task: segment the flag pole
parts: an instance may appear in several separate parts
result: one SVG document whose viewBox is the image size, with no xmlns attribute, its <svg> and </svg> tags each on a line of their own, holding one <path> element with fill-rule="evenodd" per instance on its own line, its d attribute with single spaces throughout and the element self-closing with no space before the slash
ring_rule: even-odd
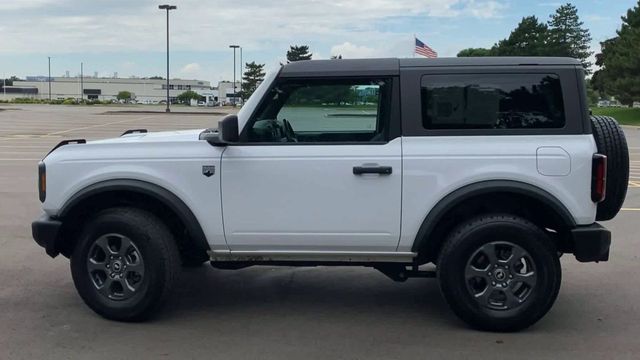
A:
<svg viewBox="0 0 640 360">
<path fill-rule="evenodd" d="M 416 40 L 417 38 L 414 32 L 414 40 L 412 49 L 413 49 L 412 53 L 412 57 L 415 58 L 415 52 Z"/>
</svg>

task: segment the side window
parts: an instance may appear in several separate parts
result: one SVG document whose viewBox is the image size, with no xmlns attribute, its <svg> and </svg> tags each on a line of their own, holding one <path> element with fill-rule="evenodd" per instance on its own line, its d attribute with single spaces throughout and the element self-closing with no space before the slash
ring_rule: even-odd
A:
<svg viewBox="0 0 640 360">
<path fill-rule="evenodd" d="M 519 129 L 562 128 L 565 124 L 564 108 L 560 78 L 553 74 L 465 74 L 463 75 L 424 75 L 421 80 L 422 119 L 424 128 L 429 129 Z"/>
<path fill-rule="evenodd" d="M 376 142 L 385 141 L 386 137 L 391 100 L 391 80 L 373 78 L 361 79 L 286 80 L 279 82 L 271 91 L 267 99 L 258 110 L 249 129 L 247 136 L 249 142 L 296 142 L 303 143 L 358 142 Z"/>
</svg>

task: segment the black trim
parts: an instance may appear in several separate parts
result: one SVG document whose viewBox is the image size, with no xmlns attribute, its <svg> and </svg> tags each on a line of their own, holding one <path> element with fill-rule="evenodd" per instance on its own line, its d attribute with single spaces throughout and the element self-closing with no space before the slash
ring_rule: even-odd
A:
<svg viewBox="0 0 640 360">
<path fill-rule="evenodd" d="M 59 253 L 59 248 L 57 243 L 59 239 L 58 235 L 63 222 L 52 218 L 47 215 L 43 215 L 32 223 L 32 236 L 36 243 L 45 249 L 47 254 L 52 257 L 56 257 Z"/>
<path fill-rule="evenodd" d="M 63 146 L 70 144 L 85 144 L 87 140 L 83 139 L 70 139 L 68 140 L 64 140 L 59 143 L 50 151 L 49 151 L 45 157 L 52 153 L 53 152 L 57 149 Z"/>
<path fill-rule="evenodd" d="M 280 77 L 286 78 L 293 77 L 319 77 L 323 78 L 330 77 L 341 77 L 345 76 L 349 77 L 358 76 L 397 76 L 399 73 L 400 61 L 396 58 L 384 58 L 382 59 L 352 59 L 330 60 L 321 60 L 301 61 L 285 64 L 282 68 Z"/>
<path fill-rule="evenodd" d="M 583 134 L 592 134 L 591 111 L 588 106 L 588 102 L 587 89 L 585 82 L 585 75 L 583 65 L 575 66 L 576 82 L 577 87 L 576 91 L 578 95 L 580 103 L 580 107 L 582 111 L 582 118 Z"/>
<path fill-rule="evenodd" d="M 388 175 L 392 174 L 392 167 L 388 166 L 357 166 L 353 167 L 353 175 L 371 174 Z"/>
<path fill-rule="evenodd" d="M 611 243 L 611 232 L 599 224 L 595 223 L 587 226 L 580 226 L 571 230 L 571 234 L 573 242 L 573 253 L 577 260 L 581 262 L 590 262 L 607 261 L 609 257 L 609 251 Z"/>
<path fill-rule="evenodd" d="M 146 129 L 131 129 L 127 130 L 119 136 L 129 135 L 127 134 L 142 133 L 146 133 L 149 131 Z"/>
<path fill-rule="evenodd" d="M 440 221 L 447 212 L 464 201 L 473 197 L 484 194 L 495 193 L 514 193 L 529 196 L 546 204 L 558 215 L 563 223 L 569 228 L 575 228 L 576 224 L 574 218 L 568 210 L 559 200 L 549 193 L 535 186 L 517 181 L 505 180 L 491 180 L 476 183 L 463 187 L 449 194 L 439 201 L 431 210 L 424 220 L 416 236 L 412 251 L 417 252 L 423 248 L 424 244 L 430 241 L 429 236 L 434 230 Z"/>
<path fill-rule="evenodd" d="M 57 218 L 64 219 L 74 207 L 78 205 L 84 200 L 94 195 L 111 191 L 129 191 L 151 196 L 165 205 L 175 213 L 185 226 L 198 250 L 207 252 L 210 248 L 201 226 L 195 216 L 187 205 L 173 193 L 160 186 L 147 182 L 139 180 L 123 179 L 114 179 L 93 184 L 79 191 L 68 200 L 62 207 Z"/>
</svg>

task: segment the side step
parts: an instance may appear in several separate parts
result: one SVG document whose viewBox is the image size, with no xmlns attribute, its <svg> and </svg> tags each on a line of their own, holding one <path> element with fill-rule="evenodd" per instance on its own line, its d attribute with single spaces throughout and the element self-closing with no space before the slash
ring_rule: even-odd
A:
<svg viewBox="0 0 640 360">
<path fill-rule="evenodd" d="M 391 279 L 397 282 L 403 282 L 410 278 L 434 278 L 438 275 L 435 269 L 431 270 L 420 270 L 418 266 L 414 265 L 410 268 L 401 264 L 378 264 L 373 267 Z"/>
<path fill-rule="evenodd" d="M 354 252 L 332 251 L 242 251 L 216 250 L 210 250 L 208 252 L 211 262 L 258 262 L 262 263 L 269 262 L 316 262 L 329 263 L 333 262 L 344 263 L 397 263 L 412 264 L 418 254 L 411 252 Z"/>
</svg>

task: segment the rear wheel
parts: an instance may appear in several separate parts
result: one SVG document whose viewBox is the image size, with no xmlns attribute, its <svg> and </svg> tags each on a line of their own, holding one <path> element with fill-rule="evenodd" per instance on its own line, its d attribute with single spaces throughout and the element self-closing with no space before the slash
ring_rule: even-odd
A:
<svg viewBox="0 0 640 360">
<path fill-rule="evenodd" d="M 463 223 L 451 233 L 440 254 L 438 264 L 438 277 L 443 295 L 454 312 L 463 320 L 475 328 L 494 331 L 515 331 L 523 329 L 533 324 L 546 314 L 553 304 L 558 294 L 561 280 L 561 269 L 555 246 L 544 232 L 527 220 L 509 215 L 485 215 Z"/>
<path fill-rule="evenodd" d="M 96 215 L 84 228 L 71 258 L 71 269 L 74 283 L 78 292 L 87 305 L 105 318 L 124 321 L 140 321 L 148 318 L 158 309 L 167 298 L 180 269 L 180 258 L 171 233 L 158 218 L 147 212 L 132 208 L 116 208 L 103 211 Z"/>
</svg>

